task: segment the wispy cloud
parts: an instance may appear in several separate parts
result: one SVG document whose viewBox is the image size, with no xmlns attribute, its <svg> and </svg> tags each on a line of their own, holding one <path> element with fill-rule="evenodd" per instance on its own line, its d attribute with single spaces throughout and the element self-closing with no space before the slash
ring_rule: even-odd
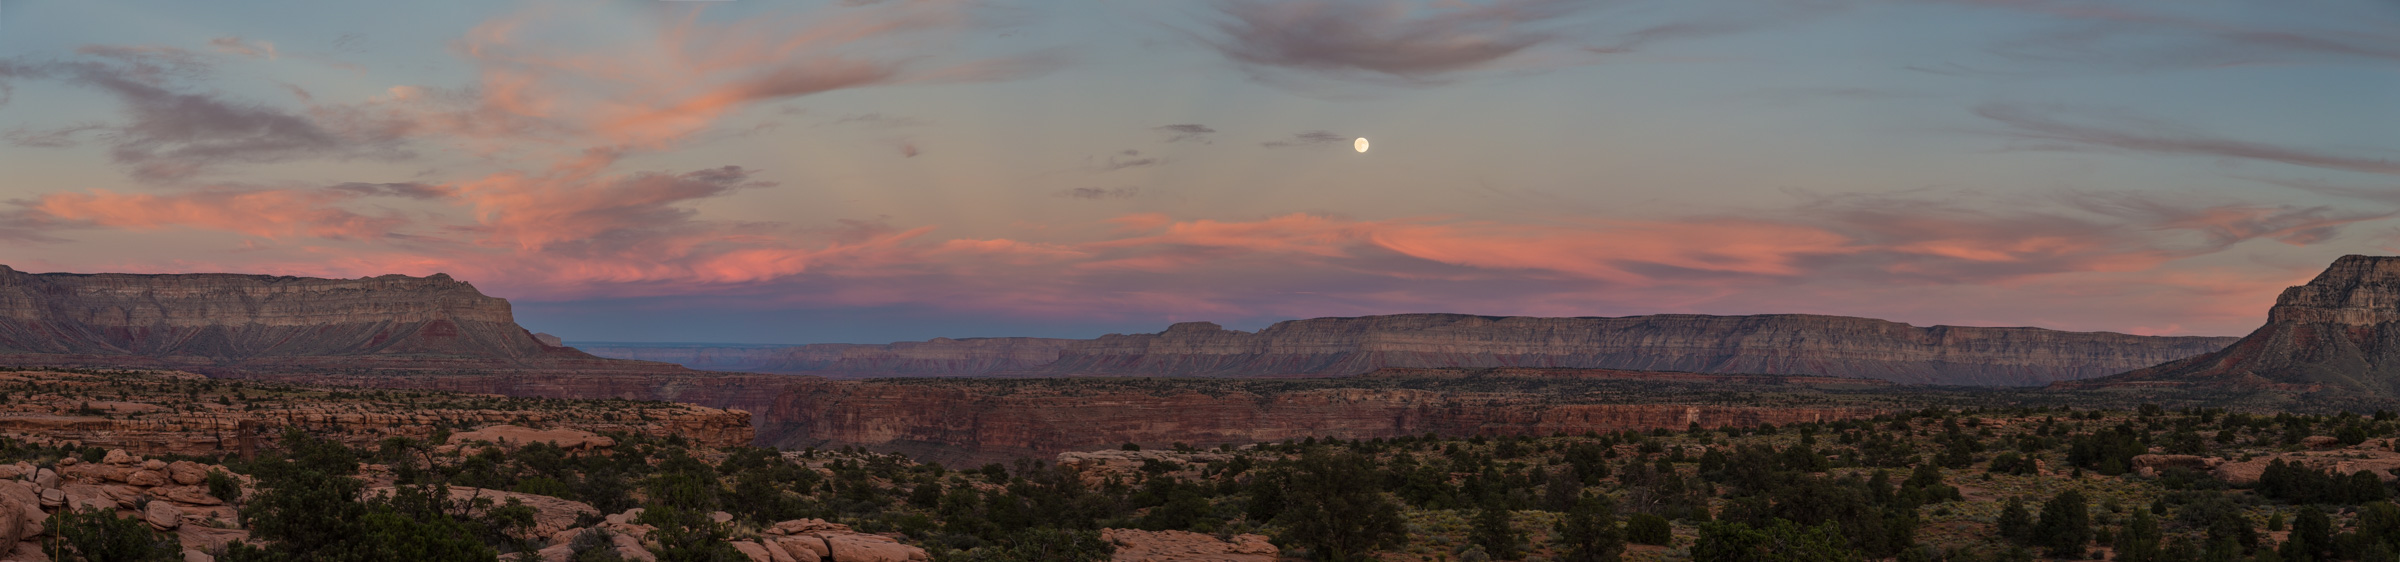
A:
<svg viewBox="0 0 2400 562">
<path fill-rule="evenodd" d="M 2132 118 L 2122 113 L 2010 104 L 1987 104 L 1976 108 L 1976 114 L 2011 127 L 2007 134 L 2021 138 L 2050 142 L 2072 147 L 2105 148 L 2137 152 L 2230 158 L 2275 162 L 2299 166 L 2388 175 L 2400 175 L 2400 154 L 2351 154 L 2297 148 L 2218 137 L 2152 121 Z"/>
<path fill-rule="evenodd" d="M 1059 191 L 1051 194 L 1055 197 L 1091 200 L 1131 199 L 1139 196 L 1141 188 L 1132 186 L 1107 188 L 1089 187 L 1073 188 Z"/>
<path fill-rule="evenodd" d="M 1223 55 L 1245 65 L 1352 76 L 1376 76 L 1420 82 L 1435 81 L 1450 73 L 1486 66 L 1558 37 L 1554 32 L 1542 29 L 1541 23 L 1589 7 L 1592 3 L 1567 0 L 1505 0 L 1428 9 L 1401 0 L 1298 0 L 1292 1 L 1222 0 L 1214 4 L 1221 16 L 1206 43 Z"/>
<path fill-rule="evenodd" d="M 1305 147 L 1314 147 L 1348 143 L 1352 141 L 1351 137 L 1321 130 L 1314 130 L 1294 134 L 1291 138 L 1282 140 L 1263 142 L 1261 146 L 1272 148 Z"/>
<path fill-rule="evenodd" d="M 1205 144 L 1210 142 L 1208 135 L 1218 132 L 1214 129 L 1201 124 L 1172 124 L 1152 128 L 1167 135 L 1167 142 L 1197 141 Z"/>
</svg>

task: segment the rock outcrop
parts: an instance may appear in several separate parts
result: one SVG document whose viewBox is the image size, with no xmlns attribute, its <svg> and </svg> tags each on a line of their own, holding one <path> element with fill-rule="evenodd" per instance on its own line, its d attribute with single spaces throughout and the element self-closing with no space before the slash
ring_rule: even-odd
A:
<svg viewBox="0 0 2400 562">
<path fill-rule="evenodd" d="M 1110 376 L 1213 377 L 1348 376 L 1389 368 L 1468 368 L 1535 367 L 1812 375 L 1873 378 L 1913 384 L 2028 386 L 2111 374 L 2219 350 L 2235 338 L 2138 336 L 2113 333 L 2055 331 L 2035 328 L 1923 327 L 1872 319 L 1813 315 L 1706 316 L 1660 315 L 1606 318 L 1495 317 L 1449 314 L 1409 314 L 1285 321 L 1256 332 L 1227 330 L 1207 322 L 1181 323 L 1155 334 L 1114 334 L 1090 340 L 1027 338 L 946 339 L 879 345 L 825 344 L 789 347 L 586 346 L 602 356 L 673 362 L 696 368 L 818 374 L 833 377 L 906 376 Z"/>
<path fill-rule="evenodd" d="M 181 542 L 187 555 L 220 549 L 226 542 L 246 540 L 250 533 L 236 528 L 236 509 L 223 499 L 212 496 L 200 479 L 171 478 L 166 475 L 199 474 L 226 470 L 223 466 L 143 458 L 122 450 L 111 450 L 102 462 L 86 463 L 74 458 L 58 459 L 56 471 L 22 462 L 0 466 L 0 555 L 40 551 L 34 541 L 48 533 L 48 517 L 69 509 L 97 509 L 115 513 L 118 517 L 136 520 Z M 242 487 L 249 487 L 244 477 L 234 476 Z"/>
<path fill-rule="evenodd" d="M 1680 403 L 1624 403 L 1623 396 L 1596 395 L 1564 396 L 1538 391 L 1451 391 L 1388 386 L 1284 389 L 1244 386 L 1193 388 L 1154 387 L 1140 384 L 1100 385 L 1096 379 L 1066 379 L 860 382 L 809 378 L 793 381 L 761 419 L 762 443 L 789 449 L 854 445 L 954 465 L 971 465 L 1022 457 L 1048 458 L 1066 452 L 1107 448 L 1128 442 L 1158 446 L 1179 442 L 1201 447 L 1322 437 L 1361 439 L 1435 433 L 1446 435 L 1539 435 L 1649 429 L 1796 423 L 1870 417 L 1883 411 L 1872 408 Z"/>
<path fill-rule="evenodd" d="M 1101 530 L 1101 538 L 1115 546 L 1112 562 L 1273 562 L 1279 558 L 1280 550 L 1269 542 L 1266 536 L 1249 534 L 1237 535 L 1229 541 L 1205 534 L 1185 531 L 1151 531 L 1112 528 Z"/>
<path fill-rule="evenodd" d="M 368 369 L 373 368 L 512 368 L 681 370 L 670 365 L 604 359 L 543 342 L 516 324 L 507 301 L 481 294 L 473 286 L 441 274 L 424 277 L 393 275 L 355 279 L 331 279 L 235 274 L 28 274 L 0 265 L 0 362 L 17 365 L 271 369 L 294 368 Z"/>
<path fill-rule="evenodd" d="M 2308 284 L 2288 288 L 2280 295 L 2265 325 L 2223 350 L 2104 378 L 2055 385 L 2060 388 L 2174 386 L 2305 392 L 2327 391 L 2349 396 L 2400 398 L 2400 257 L 2343 256 Z"/>
</svg>

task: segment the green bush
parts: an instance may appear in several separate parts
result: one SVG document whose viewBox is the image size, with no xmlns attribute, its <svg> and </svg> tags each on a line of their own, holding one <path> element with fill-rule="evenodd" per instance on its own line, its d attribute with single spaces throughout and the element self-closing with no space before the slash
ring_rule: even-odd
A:
<svg viewBox="0 0 2400 562">
<path fill-rule="evenodd" d="M 111 510 L 90 508 L 62 511 L 47 520 L 54 536 L 43 544 L 42 551 L 52 560 L 62 562 L 143 562 L 180 560 L 180 550 L 176 542 L 151 530 L 147 523 L 134 519 L 117 518 Z"/>
</svg>

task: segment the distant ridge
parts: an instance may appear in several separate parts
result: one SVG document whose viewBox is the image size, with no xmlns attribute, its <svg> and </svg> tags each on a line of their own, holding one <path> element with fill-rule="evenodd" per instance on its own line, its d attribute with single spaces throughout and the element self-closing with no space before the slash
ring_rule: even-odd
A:
<svg viewBox="0 0 2400 562">
<path fill-rule="evenodd" d="M 438 274 L 420 278 L 394 274 L 353 280 L 238 274 L 30 274 L 0 265 L 0 361 L 21 365 L 143 366 L 188 368 L 477 369 L 593 369 L 684 370 L 672 365 L 599 358 L 574 349 L 548 344 L 515 323 L 509 302 L 481 294 L 472 285 Z"/>
<path fill-rule="evenodd" d="M 2338 393 L 2371 397 L 2400 398 L 2400 257 L 2352 255 L 2341 257 L 2308 283 L 2283 290 L 2265 325 L 2223 350 L 2104 378 L 2058 385 L 2062 388 L 2090 388 L 2166 386 Z"/>
<path fill-rule="evenodd" d="M 1385 368 L 1495 368 L 1514 367 L 1643 370 L 1852 377 L 1916 384 L 2027 386 L 2106 375 L 2215 351 L 2237 340 L 2230 337 L 2154 337 L 2102 332 L 2068 332 L 2036 328 L 1922 327 L 1874 319 L 1815 315 L 1668 315 L 1562 318 L 1477 316 L 1458 314 L 1405 314 L 1283 321 L 1256 332 L 1233 331 L 1207 322 L 1180 323 L 1156 334 L 1114 334 L 1087 340 L 1044 338 L 981 338 L 883 344 L 818 344 L 784 347 L 583 345 L 596 355 L 678 363 L 695 368 L 855 377 L 900 376 L 1160 376 L 1197 377 L 1350 376 Z"/>
</svg>

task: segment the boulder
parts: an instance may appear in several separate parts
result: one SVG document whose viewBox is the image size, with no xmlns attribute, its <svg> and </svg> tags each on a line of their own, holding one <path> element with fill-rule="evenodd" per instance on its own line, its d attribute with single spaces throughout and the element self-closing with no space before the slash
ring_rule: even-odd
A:
<svg viewBox="0 0 2400 562">
<path fill-rule="evenodd" d="M 2138 469 L 2150 469 L 2163 470 L 2169 468 L 2182 468 L 2205 471 L 2210 470 L 2224 463 L 2226 459 L 2193 455 L 2169 454 L 2144 454 L 2131 457 L 2132 464 Z"/>
<path fill-rule="evenodd" d="M 215 558 L 211 555 L 199 550 L 194 550 L 189 549 L 182 551 L 181 558 L 182 562 L 214 562 Z"/>
<path fill-rule="evenodd" d="M 209 470 L 207 466 L 191 461 L 178 461 L 167 465 L 165 469 L 171 480 L 178 484 L 187 485 L 196 485 L 204 483 Z"/>
<path fill-rule="evenodd" d="M 732 514 L 722 511 L 715 511 L 708 514 L 708 518 L 713 522 L 720 524 L 730 523 L 734 518 Z"/>
<path fill-rule="evenodd" d="M 751 562 L 774 562 L 767 549 L 758 543 L 749 541 L 736 541 L 731 543 L 732 547 L 746 557 Z"/>
<path fill-rule="evenodd" d="M 30 473 L 22 469 L 23 464 L 4 465 L 0 465 L 0 480 L 17 480 L 26 476 Z"/>
<path fill-rule="evenodd" d="M 164 486 L 170 484 L 171 480 L 165 472 L 158 470 L 145 469 L 132 472 L 127 475 L 124 481 L 129 485 L 148 487 Z"/>
<path fill-rule="evenodd" d="M 848 526 L 811 518 L 785 521 L 776 523 L 763 532 L 774 535 L 797 535 L 814 531 L 833 531 L 848 532 L 852 529 Z"/>
<path fill-rule="evenodd" d="M 0 495 L 0 544 L 13 544 L 21 539 L 30 538 L 34 534 L 25 532 L 24 526 L 26 522 L 21 515 L 27 506 L 24 502 L 16 498 L 5 495 Z M 35 513 L 40 513 L 37 508 Z"/>
<path fill-rule="evenodd" d="M 622 534 L 612 534 L 611 538 L 613 546 L 621 558 L 635 562 L 657 562 L 656 556 L 643 546 L 639 540 L 631 536 Z"/>
<path fill-rule="evenodd" d="M 39 501 L 42 508 L 64 508 L 66 496 L 63 490 L 55 488 L 42 489 Z"/>
<path fill-rule="evenodd" d="M 850 534 L 832 534 L 824 537 L 829 548 L 830 558 L 837 562 L 908 562 L 929 560 L 928 555 L 923 549 L 898 543 L 896 540 L 876 535 Z"/>
<path fill-rule="evenodd" d="M 152 528 L 162 531 L 173 531 L 182 525 L 183 512 L 171 502 L 163 501 L 150 501 L 144 508 L 144 519 Z"/>
<path fill-rule="evenodd" d="M 141 468 L 145 470 L 160 471 L 164 470 L 169 465 L 165 461 L 156 459 L 149 459 L 141 462 Z"/>
<path fill-rule="evenodd" d="M 138 458 L 121 449 L 111 449 L 105 455 L 102 463 L 106 464 L 123 466 L 132 464 L 136 462 Z"/>
<path fill-rule="evenodd" d="M 57 488 L 60 484 L 58 474 L 50 468 L 43 468 L 37 472 L 34 481 L 36 485 L 42 488 Z"/>
<path fill-rule="evenodd" d="M 563 544 L 557 544 L 538 550 L 537 555 L 541 562 L 570 562 L 575 554 L 571 545 Z"/>
<path fill-rule="evenodd" d="M 63 507 L 67 509 L 100 509 L 113 510 L 118 507 L 118 502 L 110 497 L 98 487 L 86 484 L 67 484 L 59 488 L 64 494 Z"/>
<path fill-rule="evenodd" d="M 773 542 L 785 550 L 791 557 L 800 562 L 821 562 L 831 551 L 823 539 L 813 536 L 781 536 L 770 538 Z"/>
</svg>

